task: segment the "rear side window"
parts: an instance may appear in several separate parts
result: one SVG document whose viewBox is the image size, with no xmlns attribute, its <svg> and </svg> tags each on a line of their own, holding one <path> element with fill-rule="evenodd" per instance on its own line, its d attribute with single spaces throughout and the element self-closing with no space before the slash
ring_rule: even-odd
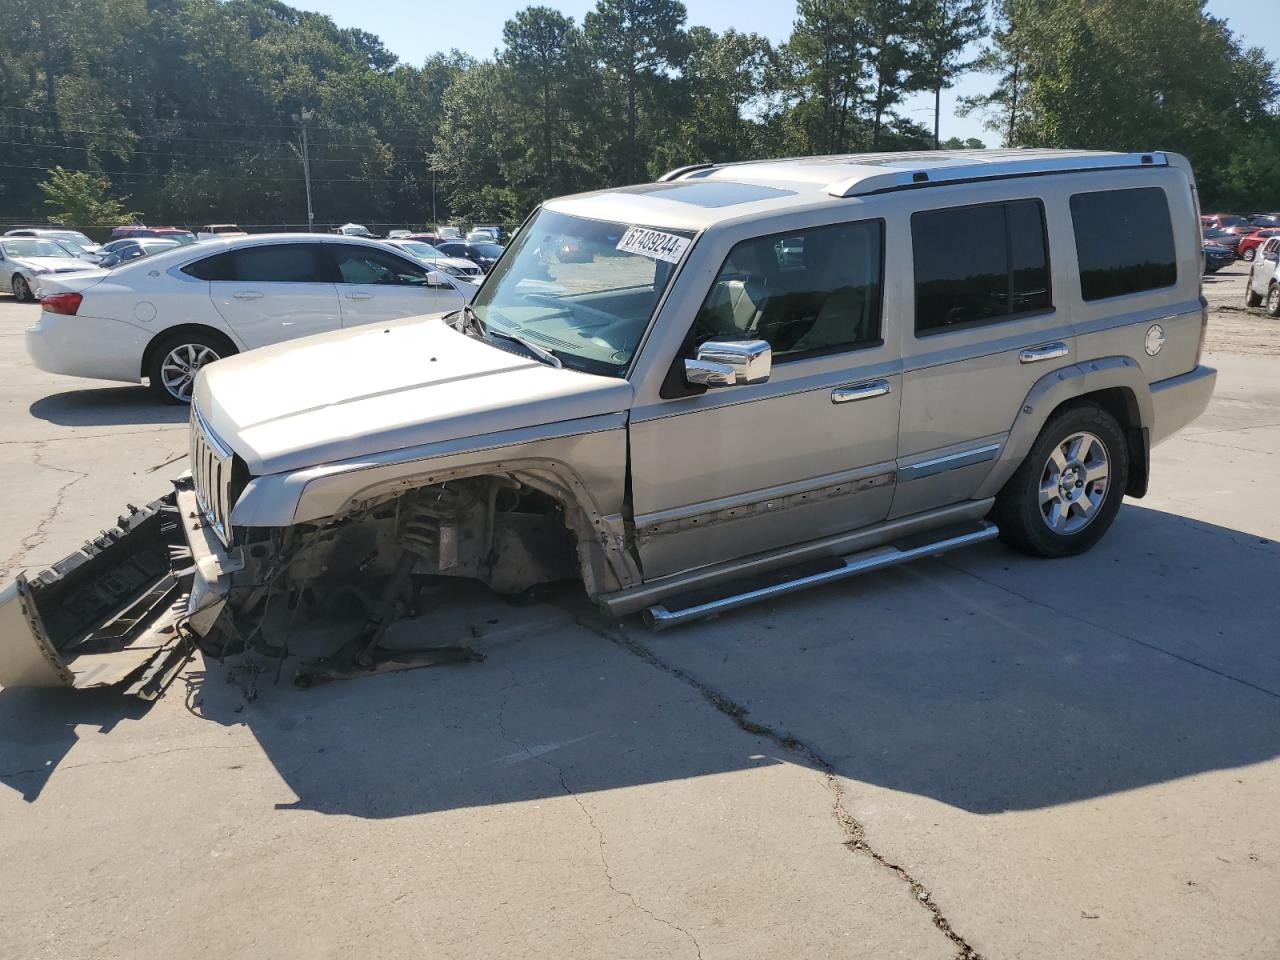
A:
<svg viewBox="0 0 1280 960">
<path fill-rule="evenodd" d="M 912 217 L 912 236 L 915 277 L 915 332 L 922 336 L 1012 319 L 1052 309 L 1052 302 L 1043 206 L 1037 199 L 917 212 Z"/>
<path fill-rule="evenodd" d="M 323 245 L 286 243 L 261 245 L 233 250 L 197 261 L 183 268 L 183 272 L 202 280 L 293 283 L 332 282 L 330 262 Z"/>
<path fill-rule="evenodd" d="M 884 223 L 876 220 L 818 227 L 743 241 L 732 248 L 695 320 L 686 355 L 693 356 L 698 344 L 715 339 L 762 339 L 769 342 L 777 361 L 842 351 L 880 344 Z"/>
<path fill-rule="evenodd" d="M 1177 282 L 1176 258 L 1170 213 L 1164 189 L 1157 187 L 1074 194 L 1070 201 L 1083 300 L 1091 301 L 1168 287 Z"/>
<path fill-rule="evenodd" d="M 341 283 L 354 284 L 425 285 L 428 281 L 428 271 L 423 267 L 404 258 L 371 247 L 340 244 L 333 247 Z"/>
</svg>

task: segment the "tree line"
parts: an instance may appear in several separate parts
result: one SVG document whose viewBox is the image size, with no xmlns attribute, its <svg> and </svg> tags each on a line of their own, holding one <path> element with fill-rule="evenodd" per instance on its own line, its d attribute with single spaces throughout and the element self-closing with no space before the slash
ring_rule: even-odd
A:
<svg viewBox="0 0 1280 960">
<path fill-rule="evenodd" d="M 12 0 L 12 14 L 0 36 L 0 219 L 43 219 L 51 211 L 102 219 L 137 211 L 152 222 L 305 223 L 300 131 L 306 119 L 314 201 L 319 221 L 513 221 L 549 196 L 650 179 L 666 169 L 699 161 L 957 146 L 941 140 L 941 93 L 971 69 L 989 73 L 991 92 L 962 104 L 983 117 L 995 140 L 1015 145 L 1177 150 L 1192 157 L 1207 206 L 1280 206 L 1280 124 L 1276 68 L 1259 50 L 1244 48 L 1223 22 L 1206 15 L 1203 0 L 989 0 L 900 0 L 798 0 L 792 33 L 780 43 L 754 33 L 692 26 L 680 0 L 602 0 L 578 22 L 548 6 L 529 6 L 505 23 L 501 46 L 486 60 L 455 51 L 435 53 L 419 66 L 402 62 L 375 36 L 273 0 Z M 931 96 L 935 114 L 927 125 L 903 115 L 904 100 L 922 92 Z"/>
</svg>

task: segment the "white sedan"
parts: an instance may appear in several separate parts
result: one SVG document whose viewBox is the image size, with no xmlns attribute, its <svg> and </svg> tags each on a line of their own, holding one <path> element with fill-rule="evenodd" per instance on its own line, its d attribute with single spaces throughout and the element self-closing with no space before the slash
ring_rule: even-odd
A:
<svg viewBox="0 0 1280 960">
<path fill-rule="evenodd" d="M 449 257 L 431 244 L 421 240 L 397 238 L 385 241 L 390 245 L 396 247 L 435 269 L 439 269 L 451 276 L 478 284 L 484 279 L 484 271 L 478 264 L 464 258 Z"/>
<path fill-rule="evenodd" d="M 36 367 L 56 374 L 130 382 L 147 379 L 155 395 L 170 403 L 189 403 L 195 374 L 203 364 L 252 348 L 345 327 L 458 309 L 472 298 L 475 289 L 377 242 L 350 237 L 307 234 L 278 234 L 202 241 L 127 262 L 111 270 L 96 269 L 51 280 L 42 276 L 45 296 L 40 320 L 26 333 L 27 350 Z"/>
<path fill-rule="evenodd" d="M 80 259 L 66 247 L 51 239 L 31 237 L 0 237 L 0 289 L 9 290 L 19 301 L 28 302 L 37 298 L 51 276 L 94 270 L 93 266 Z"/>
</svg>

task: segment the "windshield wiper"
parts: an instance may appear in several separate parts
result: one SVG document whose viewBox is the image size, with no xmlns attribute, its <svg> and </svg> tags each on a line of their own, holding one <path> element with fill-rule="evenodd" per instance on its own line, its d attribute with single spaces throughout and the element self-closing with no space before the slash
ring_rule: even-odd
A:
<svg viewBox="0 0 1280 960">
<path fill-rule="evenodd" d="M 464 304 L 460 311 L 462 322 L 460 332 L 467 333 L 469 328 L 474 330 L 480 339 L 488 339 L 486 325 L 477 312 L 470 304 Z"/>
<path fill-rule="evenodd" d="M 563 368 L 563 364 L 559 357 L 550 351 L 517 334 L 504 331 L 493 330 L 492 335 L 515 342 L 539 359 L 557 369 Z"/>
</svg>

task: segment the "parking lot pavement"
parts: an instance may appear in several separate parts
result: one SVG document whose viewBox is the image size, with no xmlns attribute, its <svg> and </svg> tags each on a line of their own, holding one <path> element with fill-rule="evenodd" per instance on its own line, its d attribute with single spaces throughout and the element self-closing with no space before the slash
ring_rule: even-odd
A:
<svg viewBox="0 0 1280 960">
<path fill-rule="evenodd" d="M 203 956 L 860 957 L 1118 957 L 1280 956 L 1280 646 L 1280 518 L 1273 506 L 1280 435 L 1279 325 L 1257 314 L 1214 310 L 1207 362 L 1220 367 L 1219 389 L 1205 417 L 1154 452 L 1151 495 L 1128 505 L 1098 549 L 1071 561 L 1031 561 L 992 545 L 802 594 L 666 634 L 596 623 L 573 608 L 477 606 L 432 631 L 466 630 L 489 655 L 484 664 L 379 677 L 301 692 L 259 676 L 257 700 L 219 663 L 194 663 L 170 694 L 149 708 L 106 696 L 0 690 L 0 956 L 114 957 Z M 0 301 L 0 449 L 8 482 L 0 491 L 0 549 L 11 569 L 55 560 L 131 502 L 163 494 L 169 469 L 148 470 L 183 451 L 182 412 L 153 405 L 140 390 L 43 377 L 24 362 L 19 332 L 34 310 Z M 1206 295 L 1229 307 L 1237 267 Z"/>
</svg>

